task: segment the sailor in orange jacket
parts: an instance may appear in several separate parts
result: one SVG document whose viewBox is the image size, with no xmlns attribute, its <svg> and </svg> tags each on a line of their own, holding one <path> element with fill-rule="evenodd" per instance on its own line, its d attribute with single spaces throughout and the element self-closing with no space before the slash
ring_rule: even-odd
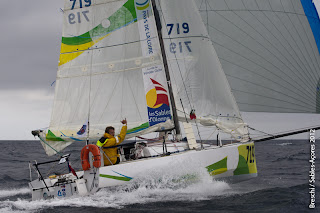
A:
<svg viewBox="0 0 320 213">
<path fill-rule="evenodd" d="M 122 121 L 121 121 L 124 126 L 123 126 L 119 135 L 115 137 L 114 138 L 115 132 L 114 127 L 110 127 L 112 126 L 106 128 L 104 136 L 97 141 L 97 146 L 102 147 L 111 147 L 119 145 L 125 139 L 127 128 L 127 123 L 126 119 Z M 105 166 L 118 164 L 120 161 L 120 156 L 117 151 L 118 151 L 118 147 L 113 147 L 115 148 L 111 148 L 103 149 L 104 153 L 103 155 L 104 159 L 104 164 Z"/>
</svg>

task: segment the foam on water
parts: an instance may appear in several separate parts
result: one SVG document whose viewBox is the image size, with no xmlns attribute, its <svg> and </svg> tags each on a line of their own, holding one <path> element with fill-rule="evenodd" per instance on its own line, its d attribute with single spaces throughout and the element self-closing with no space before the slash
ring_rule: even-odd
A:
<svg viewBox="0 0 320 213">
<path fill-rule="evenodd" d="M 81 197 L 79 196 L 74 196 L 69 198 L 34 201 L 20 199 L 13 201 L 8 200 L 0 203 L 0 212 L 6 211 L 15 212 L 25 211 L 32 212 L 36 210 L 63 206 L 76 207 L 86 207 L 109 208 L 121 208 L 127 205 L 140 203 L 138 204 L 162 201 L 184 201 L 207 200 L 214 196 L 228 195 L 227 189 L 230 189 L 229 185 L 223 182 L 213 181 L 210 183 L 205 183 L 203 182 L 192 184 L 188 187 L 175 189 L 171 188 L 166 188 L 161 184 L 152 186 L 143 184 L 137 188 L 130 184 L 127 186 L 116 189 L 103 189 L 93 195 Z"/>
<path fill-rule="evenodd" d="M 19 189 L 14 189 L 0 190 L 0 198 L 12 197 L 13 196 L 25 194 L 31 194 L 31 192 L 29 188 L 23 188 Z"/>
<path fill-rule="evenodd" d="M 92 195 L 82 197 L 78 196 L 62 199 L 57 199 L 34 201 L 23 199 L 19 199 L 14 201 L 10 200 L 4 201 L 0 203 L 0 212 L 4 210 L 12 212 L 16 212 L 23 211 L 32 212 L 36 210 L 49 208 L 66 206 L 71 207 L 86 207 L 109 208 L 122 208 L 131 204 L 142 204 L 163 201 L 191 201 L 208 200 L 215 196 L 225 196 L 233 193 L 230 187 L 227 183 L 220 181 L 214 181 L 210 175 L 204 170 L 185 176 L 177 176 L 177 169 L 173 169 L 163 174 L 163 170 L 153 171 L 151 173 L 135 179 L 126 185 L 110 188 L 105 188 Z"/>
<path fill-rule="evenodd" d="M 277 145 L 282 146 L 292 145 L 292 143 L 283 143 L 279 144 L 275 144 Z"/>
</svg>

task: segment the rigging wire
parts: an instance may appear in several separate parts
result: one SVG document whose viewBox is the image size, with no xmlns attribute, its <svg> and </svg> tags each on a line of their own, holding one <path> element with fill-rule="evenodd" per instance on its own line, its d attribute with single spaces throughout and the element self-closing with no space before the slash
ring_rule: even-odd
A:
<svg viewBox="0 0 320 213">
<path fill-rule="evenodd" d="M 187 92 L 186 84 L 185 84 L 182 73 L 180 65 L 178 62 L 178 58 L 176 52 L 174 54 L 177 64 L 178 68 L 182 81 L 184 89 L 185 89 L 187 98 L 191 108 L 192 108 L 192 105 L 190 100 L 189 95 Z M 165 28 L 168 34 L 168 36 L 171 43 L 173 39 L 169 34 L 169 32 L 167 28 L 167 24 L 164 14 L 163 16 L 163 12 L 162 13 L 162 16 L 165 24 Z M 162 12 L 163 10 L 162 11 L 161 4 L 161 3 L 159 3 L 160 9 Z"/>
<path fill-rule="evenodd" d="M 255 129 L 249 126 L 247 126 L 248 128 L 254 131 L 256 131 L 262 133 L 266 135 L 272 136 L 276 136 L 275 135 L 268 133 L 264 132 L 260 130 Z"/>
<path fill-rule="evenodd" d="M 209 11 L 216 11 L 214 12 L 221 11 L 228 11 L 226 10 L 212 10 L 212 9 Z M 273 25 L 274 23 L 271 21 L 273 20 L 269 20 Z M 281 32 L 278 30 L 280 29 L 276 29 L 281 33 L 282 37 L 283 36 Z M 258 11 L 262 12 L 259 10 L 258 10 Z M 275 25 L 273 26 L 277 27 Z M 252 11 L 251 9 L 250 12 Z M 272 35 L 274 36 L 273 33 Z M 290 43 L 289 44 L 291 47 Z M 201 9 L 200 11 L 202 11 Z M 239 11 L 241 11 L 240 9 Z M 253 11 L 254 11 L 254 10 L 253 9 Z M 253 14 L 252 13 L 252 15 L 253 15 Z M 296 15 L 297 15 L 297 14 L 296 13 Z M 250 25 L 249 24 L 249 26 L 250 26 Z M 301 38 L 301 37 L 300 36 L 300 38 Z M 309 40 L 309 42 L 310 42 L 310 41 Z M 290 52 L 290 51 L 289 50 L 289 52 Z M 291 53 L 290 54 L 291 56 Z M 299 65 L 300 67 L 300 64 Z"/>
<path fill-rule="evenodd" d="M 298 90 L 300 89 L 294 84 L 287 80 L 286 80 L 278 74 L 274 72 L 268 68 L 268 69 L 255 61 L 246 57 L 245 58 L 242 54 L 242 57 L 255 64 L 263 69 L 265 69 L 268 73 L 272 74 L 278 78 L 276 79 L 279 79 L 291 86 L 292 88 L 301 93 L 295 93 L 298 95 L 303 98 L 307 100 L 307 97 L 312 98 L 310 94 L 302 90 Z M 229 35 L 213 26 L 210 25 L 208 26 L 217 31 L 218 31 L 225 36 L 239 44 L 241 46 L 249 50 L 259 57 L 264 60 L 268 63 L 272 65 L 278 70 L 285 75 L 291 79 L 293 83 L 294 82 L 297 83 L 297 82 L 293 80 L 291 76 L 290 76 L 285 73 L 283 73 L 279 67 L 273 65 L 271 61 L 266 60 L 266 58 L 262 56 L 258 53 L 253 51 L 253 50 L 246 46 L 242 43 L 234 39 Z M 233 50 L 231 50 L 225 46 L 218 44 L 220 45 L 234 53 L 238 55 L 240 55 L 238 53 Z M 218 13 L 219 15 L 223 17 L 223 16 Z M 284 87 L 283 85 L 280 86 Z"/>
<path fill-rule="evenodd" d="M 226 18 L 226 16 L 225 18 L 222 14 L 218 13 L 220 10 L 212 10 L 212 9 L 209 11 L 215 12 L 223 18 L 232 24 L 236 26 L 234 27 L 240 28 L 237 26 Z M 253 37 L 251 38 L 256 41 Z M 226 11 L 228 10 L 224 10 L 222 11 Z M 245 31 L 244 33 L 246 33 L 248 35 Z M 247 24 L 250 26 L 248 23 Z"/>
<path fill-rule="evenodd" d="M 62 158 L 63 154 L 55 149 L 44 140 L 39 136 L 39 139 L 49 147 L 52 149 L 58 154 L 59 154 Z"/>
<path fill-rule="evenodd" d="M 122 73 L 118 75 L 122 75 L 122 79 L 121 94 L 121 98 L 120 115 L 120 120 L 122 120 L 123 114 L 123 107 L 124 103 L 123 105 L 124 99 L 123 101 L 124 95 L 124 82 L 126 77 L 125 72 Z M 123 62 L 123 69 L 125 69 L 126 55 L 126 51 L 127 45 L 124 45 L 122 49 L 123 49 L 123 56 L 122 60 L 123 58 L 122 64 Z M 127 35 L 128 27 L 125 27 L 124 30 L 125 31 L 124 34 L 124 41 L 127 42 Z M 127 21 L 127 13 L 124 13 L 125 24 Z"/>
<path fill-rule="evenodd" d="M 257 18 L 257 19 L 261 24 L 261 26 L 263 26 L 276 38 L 278 42 L 283 48 L 286 52 L 290 54 L 291 57 L 296 57 L 298 58 L 300 62 L 293 60 L 300 68 L 298 69 L 302 71 L 306 74 L 303 76 L 307 76 L 307 73 L 306 73 L 308 70 L 304 63 L 304 67 L 305 69 L 300 65 L 303 64 L 302 60 L 300 58 L 294 50 L 294 52 L 296 56 L 293 56 L 292 51 L 287 48 L 280 40 L 280 39 L 275 36 L 272 32 L 272 30 L 268 29 L 267 28 L 263 23 L 259 20 L 258 19 L 250 9 L 249 11 L 253 16 Z M 273 26 L 273 27 L 277 29 L 277 30 L 284 39 L 285 37 L 282 32 L 278 29 L 277 25 L 273 23 L 271 19 L 268 17 L 266 13 L 262 13 L 266 18 L 265 20 L 269 21 Z M 288 45 L 290 46 L 293 51 L 294 49 L 291 44 L 287 41 Z M 291 63 L 290 61 L 291 65 L 294 65 Z M 308 81 L 307 77 L 306 80 Z M 280 18 L 279 21 L 281 21 Z M 275 47 L 277 47 L 276 45 Z"/>
<path fill-rule="evenodd" d="M 88 116 L 87 120 L 88 118 L 87 125 L 88 125 L 87 128 L 88 132 L 87 130 L 87 139 L 86 144 L 88 145 L 90 141 L 90 124 L 91 108 L 91 99 L 92 83 L 92 75 L 93 63 L 93 59 L 94 49 L 91 49 L 91 56 L 90 65 L 89 82 L 89 92 L 88 90 L 89 95 L 88 100 L 89 100 L 88 111 Z M 95 23 L 95 14 L 93 14 L 92 17 L 92 23 Z"/>
<path fill-rule="evenodd" d="M 271 42 L 266 38 L 265 38 L 264 34 L 254 27 L 250 25 L 248 21 L 244 19 L 237 13 L 233 11 L 235 15 L 237 15 L 239 18 L 240 19 L 255 31 L 263 38 L 264 38 L 266 42 L 275 47 L 273 48 L 278 51 L 280 54 L 280 56 L 282 56 L 286 58 L 285 55 L 281 54 L 280 50 L 278 48 L 275 44 Z M 278 55 L 277 59 L 293 73 L 302 81 L 303 80 L 299 77 L 303 77 L 300 75 L 300 76 L 295 73 L 297 72 L 293 72 L 293 71 L 286 63 L 279 59 L 281 58 Z M 270 32 L 270 34 L 274 36 L 276 38 L 271 31 L 271 30 L 269 31 L 263 23 L 257 18 L 257 20 L 261 25 L 263 27 Z M 247 33 L 252 39 L 261 45 L 264 46 L 264 45 L 252 36 Z M 276 54 L 270 52 L 272 51 L 268 50 L 265 48 L 270 54 L 275 56 L 276 58 Z M 304 79 L 307 81 L 308 83 L 308 79 Z M 293 66 L 291 62 L 289 63 Z M 299 83 L 301 82 L 297 82 L 295 83 Z M 252 13 L 251 14 L 255 17 Z M 289 61 L 288 58 L 287 61 Z M 309 86 L 309 84 L 306 85 Z M 277 40 L 279 41 L 278 38 Z"/>
<path fill-rule="evenodd" d="M 287 15 L 289 20 L 290 20 L 290 22 L 293 27 L 290 27 L 288 26 L 290 30 L 294 29 L 295 31 L 295 33 L 294 34 L 299 37 L 303 44 L 302 46 L 305 50 L 305 53 L 306 51 L 308 55 L 307 57 L 303 54 L 306 59 L 309 58 L 309 59 L 313 57 L 310 56 L 309 50 L 308 52 L 306 45 L 307 46 L 303 41 L 305 41 L 301 38 L 301 34 L 300 36 L 299 32 L 296 27 L 297 26 L 297 22 L 292 20 L 293 19 L 286 14 Z M 313 59 L 312 61 L 312 65 L 316 70 L 315 65 Z M 301 25 L 299 26 L 303 26 L 303 24 L 301 23 L 301 19 L 299 17 L 298 20 L 299 18 L 299 22 Z M 311 63 L 307 63 L 310 69 L 313 70 L 311 67 Z M 306 38 L 308 38 L 307 34 L 305 37 Z M 300 51 L 304 51 L 302 50 L 300 49 Z M 305 30 L 304 26 L 303 29 Z M 311 73 L 314 74 L 314 72 Z M 316 76 L 314 75 L 313 75 L 314 77 Z M 315 77 L 314 79 L 316 79 Z"/>
<path fill-rule="evenodd" d="M 207 137 L 206 141 L 208 141 L 218 129 L 217 128 L 215 129 L 214 130 L 210 135 L 211 136 Z M 211 133 L 211 130 L 210 131 Z"/>
<path fill-rule="evenodd" d="M 188 101 L 191 109 L 195 108 L 193 107 L 195 106 L 192 106 L 191 102 L 187 89 L 185 82 L 183 78 L 183 77 L 180 65 L 178 61 L 178 58 L 176 52 L 174 52 L 174 54 L 179 72 L 180 75 L 182 80 L 183 86 L 185 90 Z M 163 12 L 160 1 L 159 3 L 159 5 L 161 12 L 162 10 L 162 16 L 165 26 L 165 28 L 167 32 L 170 42 L 172 42 L 173 38 L 169 35 L 169 31 L 168 31 L 166 19 L 164 15 L 163 16 Z M 199 129 L 197 122 L 196 124 L 198 132 L 198 135 L 200 139 L 202 145 L 202 143 L 201 135 Z M 184 61 L 185 64 L 185 57 L 183 57 Z"/>
</svg>

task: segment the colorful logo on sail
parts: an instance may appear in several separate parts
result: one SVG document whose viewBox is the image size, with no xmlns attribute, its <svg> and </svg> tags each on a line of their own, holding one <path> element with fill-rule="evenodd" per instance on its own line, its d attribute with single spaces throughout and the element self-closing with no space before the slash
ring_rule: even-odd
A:
<svg viewBox="0 0 320 213">
<path fill-rule="evenodd" d="M 74 32 L 71 31 L 65 34 L 72 35 L 69 37 L 62 37 L 61 52 L 59 62 L 59 66 L 63 65 L 75 59 L 93 47 L 97 48 L 96 44 L 111 34 L 137 21 L 137 16 L 136 14 L 134 0 L 128 0 L 125 4 L 116 11 L 109 17 L 105 17 L 99 14 L 97 18 L 101 19 L 101 23 L 91 27 L 94 27 L 90 30 L 80 35 L 74 35 Z M 81 14 L 91 13 L 91 11 L 87 10 L 89 11 L 78 12 L 78 17 L 79 21 L 74 23 L 77 27 L 75 29 L 81 29 L 93 23 L 89 17 L 88 17 L 81 22 L 80 17 Z M 107 4 L 103 5 L 101 3 L 101 7 L 112 7 Z M 74 26 L 69 28 L 74 30 Z M 104 23 L 110 23 L 106 25 Z"/>
<path fill-rule="evenodd" d="M 150 5 L 150 0 L 139 0 L 141 1 L 137 0 L 136 4 L 136 8 L 139 10 L 143 10 L 147 9 Z"/>
<path fill-rule="evenodd" d="M 77 135 L 81 136 L 85 134 L 87 129 L 87 125 L 85 123 L 77 133 Z"/>
<path fill-rule="evenodd" d="M 155 87 L 149 91 L 146 95 L 146 97 L 148 108 L 149 123 L 151 127 L 152 126 L 155 125 L 159 123 L 165 122 L 170 119 L 171 119 L 171 114 L 170 107 L 167 90 L 166 90 L 164 86 L 155 80 L 151 78 L 150 79 Z"/>
</svg>

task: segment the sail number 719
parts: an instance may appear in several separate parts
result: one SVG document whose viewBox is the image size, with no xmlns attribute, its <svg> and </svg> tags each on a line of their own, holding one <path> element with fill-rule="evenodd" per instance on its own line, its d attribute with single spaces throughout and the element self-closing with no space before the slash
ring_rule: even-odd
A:
<svg viewBox="0 0 320 213">
<path fill-rule="evenodd" d="M 75 7 L 76 2 L 78 1 L 79 3 L 79 7 L 82 8 L 84 7 L 82 6 L 89 7 L 91 6 L 91 0 L 70 0 L 70 1 L 74 1 L 73 2 L 71 10 L 73 10 Z M 84 1 L 84 3 L 82 2 Z"/>
<path fill-rule="evenodd" d="M 188 23 L 184 22 L 186 23 L 167 24 L 168 35 L 170 36 L 172 33 L 181 34 L 187 34 L 190 32 L 190 28 Z M 170 45 L 170 52 L 175 54 L 176 53 L 178 52 L 183 53 L 184 51 L 191 52 L 192 52 L 191 45 L 192 42 L 190 41 L 186 41 L 182 42 L 171 42 Z"/>
<path fill-rule="evenodd" d="M 181 31 L 185 34 L 186 34 L 190 32 L 189 24 L 187 23 L 185 23 L 181 24 L 182 28 L 182 31 L 180 28 L 180 24 L 179 23 L 175 24 L 167 24 L 167 27 L 169 27 L 168 34 L 168 35 L 172 35 L 170 34 L 174 31 L 172 30 L 175 29 L 178 35 L 179 33 L 180 35 Z"/>
<path fill-rule="evenodd" d="M 80 20 L 86 20 L 88 22 L 90 21 L 88 15 L 86 14 L 89 14 L 89 10 L 86 11 L 85 11 L 74 13 L 70 13 L 68 16 L 69 25 L 70 24 L 74 24 L 83 22 Z M 92 6 L 91 5 L 91 0 L 69 0 L 73 2 L 71 9 L 72 11 L 75 8 L 76 2 L 79 2 L 79 8 L 88 7 Z"/>
<path fill-rule="evenodd" d="M 255 153 L 254 149 L 254 145 L 250 145 L 246 147 L 248 151 L 247 154 L 247 163 L 254 163 L 254 159 L 255 155 L 254 153 Z"/>
</svg>

